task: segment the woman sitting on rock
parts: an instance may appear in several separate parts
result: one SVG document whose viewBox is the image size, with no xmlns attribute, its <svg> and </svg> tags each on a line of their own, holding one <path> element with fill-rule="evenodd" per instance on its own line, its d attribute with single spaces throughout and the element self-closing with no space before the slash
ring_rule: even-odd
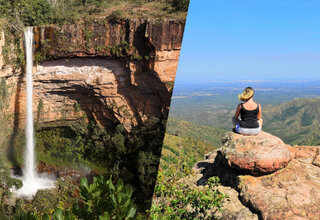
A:
<svg viewBox="0 0 320 220">
<path fill-rule="evenodd" d="M 235 115 L 232 119 L 233 124 L 234 126 L 234 130 L 238 133 L 246 135 L 256 135 L 260 133 L 262 127 L 263 121 L 261 117 L 261 107 L 259 103 L 255 103 L 253 100 L 254 91 L 252 87 L 248 87 L 244 89 L 242 93 L 238 95 L 239 99 L 244 102 L 240 104 L 239 104 L 236 111 Z M 240 114 L 241 119 L 240 121 L 239 116 Z"/>
</svg>

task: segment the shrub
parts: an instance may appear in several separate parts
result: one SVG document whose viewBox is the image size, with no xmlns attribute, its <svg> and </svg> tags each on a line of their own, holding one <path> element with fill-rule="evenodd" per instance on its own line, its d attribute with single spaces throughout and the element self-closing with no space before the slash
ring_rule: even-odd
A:
<svg viewBox="0 0 320 220">
<path fill-rule="evenodd" d="M 21 188 L 22 186 L 22 181 L 18 179 L 12 178 L 11 177 L 9 170 L 4 164 L 1 157 L 0 158 L 0 196 L 1 194 L 0 207 L 1 211 L 4 211 L 4 203 L 6 199 L 11 198 L 12 195 L 11 188 L 14 187 L 17 189 Z"/>
<path fill-rule="evenodd" d="M 56 207 L 58 203 L 58 196 L 53 193 L 52 190 L 46 189 L 42 189 L 44 190 L 38 190 L 34 198 L 31 203 L 32 205 L 33 212 L 40 213 L 48 213 Z"/>
<path fill-rule="evenodd" d="M 115 185 L 112 182 L 112 178 L 105 180 L 104 176 L 98 175 L 100 176 L 94 177 L 93 182 L 89 185 L 86 178 L 81 179 L 80 186 L 80 196 L 82 200 L 80 206 L 76 204 L 73 208 L 74 212 L 81 218 L 86 219 L 130 219 L 135 216 L 136 210 L 133 204 L 132 195 L 133 190 L 125 185 L 121 179 L 118 179 Z"/>
<path fill-rule="evenodd" d="M 189 4 L 189 0 L 171 0 L 170 3 L 173 8 L 177 11 L 182 11 L 186 12 L 188 9 Z"/>
<path fill-rule="evenodd" d="M 47 0 L 17 0 L 19 1 L 14 1 L 13 6 L 15 10 L 19 15 L 19 17 L 23 22 L 26 26 L 32 26 L 50 23 L 52 20 L 53 10 L 50 4 Z"/>
<path fill-rule="evenodd" d="M 226 197 L 226 195 L 220 192 L 216 187 L 218 185 L 219 179 L 218 177 L 214 177 L 213 179 L 209 179 L 208 186 L 203 187 L 199 187 L 176 181 L 172 181 L 168 182 L 164 181 L 164 176 L 159 171 L 158 178 L 158 183 L 155 189 L 155 194 L 158 198 L 154 202 L 151 209 L 151 219 L 174 219 L 178 218 L 187 219 L 196 219 L 200 217 L 204 219 L 209 219 L 213 218 L 214 212 L 219 211 L 223 204 L 223 202 Z M 158 200 L 162 201 L 161 203 L 156 201 Z"/>
<path fill-rule="evenodd" d="M 81 178 L 79 189 L 80 199 L 79 203 L 75 202 L 72 209 L 63 207 L 63 203 L 60 202 L 59 206 L 48 212 L 47 211 L 49 207 L 46 206 L 47 202 L 42 205 L 46 207 L 41 211 L 39 208 L 35 213 L 29 212 L 26 213 L 22 211 L 16 215 L 14 219 L 19 220 L 50 220 L 48 219 L 57 220 L 94 219 L 124 219 L 128 220 L 139 216 L 136 216 L 136 209 L 133 204 L 132 194 L 133 190 L 124 184 L 120 178 L 114 185 L 111 178 L 107 180 L 102 176 L 100 175 L 93 178 L 93 182 L 89 184 L 86 178 Z M 40 202 L 46 200 L 43 196 L 42 200 L 34 199 Z M 43 195 L 44 191 L 39 194 Z M 52 198 L 51 194 L 48 198 Z"/>
</svg>

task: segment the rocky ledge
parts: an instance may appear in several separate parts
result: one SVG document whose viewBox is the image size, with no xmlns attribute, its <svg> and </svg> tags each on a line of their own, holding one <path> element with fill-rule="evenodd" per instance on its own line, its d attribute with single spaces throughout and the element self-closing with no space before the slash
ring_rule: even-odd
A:
<svg viewBox="0 0 320 220">
<path fill-rule="evenodd" d="M 34 54 L 35 66 L 33 70 L 34 84 L 34 99 L 33 104 L 35 121 L 42 127 L 51 126 L 66 126 L 71 122 L 85 117 L 102 125 L 112 127 L 118 124 L 123 124 L 126 130 L 130 131 L 132 127 L 142 124 L 149 119 L 154 117 L 162 120 L 167 118 L 180 51 L 185 21 L 165 20 L 161 22 L 154 22 L 150 20 L 140 19 L 125 20 L 103 19 L 71 25 L 54 25 L 39 27 L 34 27 Z M 9 58 L 1 51 L 10 49 L 9 54 L 15 57 L 15 49 L 6 47 L 5 34 L 0 29 L 0 77 L 5 77 L 9 96 L 6 112 L 14 117 L 9 118 L 10 124 L 15 129 L 24 128 L 25 116 L 26 84 L 24 74 L 3 61 Z M 21 35 L 21 46 L 24 40 Z"/>
<path fill-rule="evenodd" d="M 320 213 L 320 149 L 316 146 L 290 146 L 283 143 L 281 139 L 262 131 L 258 136 L 244 136 L 229 132 L 223 140 L 224 145 L 220 148 L 207 154 L 204 161 L 199 162 L 195 165 L 194 170 L 198 179 L 194 182 L 198 185 L 204 185 L 207 179 L 213 176 L 218 176 L 223 184 L 218 188 L 229 196 L 228 200 L 224 205 L 223 212 L 216 216 L 218 219 L 319 219 Z"/>
</svg>

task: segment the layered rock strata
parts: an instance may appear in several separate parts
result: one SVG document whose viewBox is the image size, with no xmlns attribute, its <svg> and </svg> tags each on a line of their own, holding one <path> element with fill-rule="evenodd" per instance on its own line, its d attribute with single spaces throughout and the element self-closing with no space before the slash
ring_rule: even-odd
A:
<svg viewBox="0 0 320 220">
<path fill-rule="evenodd" d="M 169 20 L 157 23 L 141 19 L 125 20 L 103 19 L 105 20 L 87 22 L 71 25 L 39 27 L 34 27 L 35 64 L 39 64 L 34 68 L 34 90 L 35 96 L 33 105 L 35 121 L 39 122 L 46 126 L 48 122 L 63 122 L 72 121 L 84 116 L 104 125 L 121 123 L 128 130 L 152 117 L 163 119 L 167 118 L 180 51 L 184 27 L 184 22 Z M 0 75 L 6 78 L 10 96 L 7 111 L 14 114 L 13 121 L 15 127 L 23 128 L 25 111 L 25 82 L 24 75 L 18 71 L 13 71 L 10 66 L 4 66 L 3 59 L 3 54 L 0 54 Z M 5 43 L 5 39 L 1 38 L 0 45 L 0 51 Z"/>
<path fill-rule="evenodd" d="M 137 76 L 136 80 L 137 86 L 131 83 L 126 63 L 117 60 L 96 58 L 72 58 L 67 61 L 61 60 L 46 62 L 37 66 L 34 81 L 35 102 L 38 103 L 43 99 L 43 109 L 41 110 L 40 119 L 41 123 L 62 121 L 69 120 L 74 120 L 80 117 L 84 114 L 88 118 L 96 121 L 105 126 L 109 123 L 120 123 L 129 128 L 145 120 L 151 116 L 162 118 L 166 111 L 159 97 L 161 93 L 166 93 L 165 87 L 161 83 L 157 84 L 152 74 L 148 74 Z"/>
<path fill-rule="evenodd" d="M 146 65 L 147 70 L 152 71 L 163 81 L 174 81 L 180 52 L 185 22 L 170 20 L 166 20 L 162 22 L 148 21 L 144 19 L 122 20 L 117 21 L 110 19 L 100 21 L 98 20 L 86 23 L 60 26 L 51 26 L 39 28 L 35 28 L 35 40 L 36 56 L 47 56 L 55 59 L 69 57 L 114 57 L 121 58 L 130 56 L 133 59 L 144 59 L 148 61 Z"/>
<path fill-rule="evenodd" d="M 319 148 L 315 146 L 291 146 L 283 144 L 280 139 L 267 133 L 263 132 L 257 136 L 244 136 L 233 133 L 229 133 L 224 140 L 225 145 L 230 146 L 228 151 L 225 146 L 207 154 L 205 160 L 197 163 L 194 169 L 198 176 L 197 185 L 205 184 L 206 180 L 212 176 L 219 176 L 222 183 L 221 190 L 231 195 L 230 199 L 235 204 L 239 200 L 243 205 L 235 209 L 225 204 L 223 212 L 218 218 L 225 219 L 253 219 L 252 212 L 258 217 L 262 219 L 318 219 L 320 215 L 320 179 Z M 254 166 L 250 166 L 253 162 L 258 163 L 260 158 L 263 160 L 267 158 L 267 163 L 263 162 L 263 166 L 258 169 Z M 270 156 L 262 157 L 256 155 L 263 155 L 266 149 L 268 145 Z M 250 208 L 251 212 L 245 212 L 240 215 L 238 210 L 247 210 L 246 207 Z M 246 154 L 243 153 L 246 148 Z"/>
</svg>

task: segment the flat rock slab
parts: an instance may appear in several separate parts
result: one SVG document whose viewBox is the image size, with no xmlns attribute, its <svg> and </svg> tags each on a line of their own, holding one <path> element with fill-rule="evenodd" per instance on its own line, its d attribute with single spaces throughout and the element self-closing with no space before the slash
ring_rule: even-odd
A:
<svg viewBox="0 0 320 220">
<path fill-rule="evenodd" d="M 293 148 L 295 154 L 292 160 L 285 169 L 279 171 L 269 175 L 258 177 L 248 176 L 250 175 L 240 176 L 240 182 L 239 186 L 240 192 L 240 197 L 243 202 L 249 204 L 253 209 L 258 210 L 261 214 L 263 219 L 307 219 L 318 220 L 320 216 L 320 168 L 317 164 L 317 159 L 319 155 L 319 147 L 305 146 L 300 146 Z"/>
<path fill-rule="evenodd" d="M 259 135 L 255 136 L 245 136 L 240 134 L 232 133 L 227 133 L 223 141 L 224 147 L 218 149 L 218 153 L 220 153 L 224 156 L 227 161 L 229 166 L 243 171 L 247 171 L 252 174 L 263 174 L 270 173 L 274 172 L 283 168 L 288 164 L 292 157 L 288 148 L 281 139 L 268 133 L 262 131 Z"/>
</svg>

